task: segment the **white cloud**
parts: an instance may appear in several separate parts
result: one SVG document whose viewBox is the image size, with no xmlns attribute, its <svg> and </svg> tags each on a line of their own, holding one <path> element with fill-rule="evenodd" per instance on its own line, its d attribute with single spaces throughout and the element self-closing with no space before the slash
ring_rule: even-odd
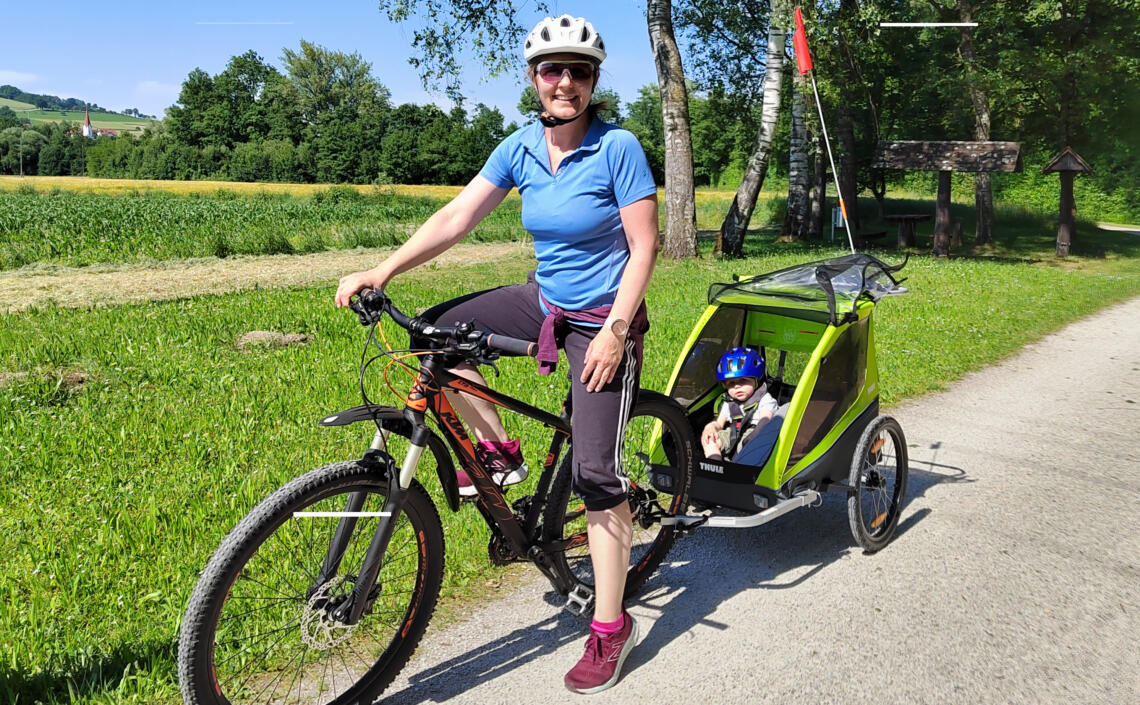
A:
<svg viewBox="0 0 1140 705">
<path fill-rule="evenodd" d="M 38 81 L 38 76 L 30 73 L 0 69 L 0 84 L 7 84 L 14 85 L 22 89 L 29 85 L 34 84 Z"/>
</svg>

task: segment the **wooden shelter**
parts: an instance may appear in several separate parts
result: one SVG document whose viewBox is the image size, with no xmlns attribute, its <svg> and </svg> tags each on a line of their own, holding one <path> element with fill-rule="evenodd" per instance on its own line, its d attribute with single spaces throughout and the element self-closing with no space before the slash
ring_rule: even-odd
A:
<svg viewBox="0 0 1140 705">
<path fill-rule="evenodd" d="M 1075 205 L 1073 193 L 1073 182 L 1075 173 L 1093 173 L 1093 168 L 1070 147 L 1066 146 L 1053 160 L 1042 169 L 1043 175 L 1056 172 L 1060 174 L 1061 186 L 1059 223 L 1056 244 L 1056 252 L 1058 256 L 1065 256 L 1069 254 L 1075 226 Z"/>
<path fill-rule="evenodd" d="M 948 255 L 951 232 L 950 213 L 950 176 L 952 172 L 1020 172 L 1023 167 L 1019 143 L 994 141 L 883 141 L 877 145 L 872 165 L 873 168 L 939 171 L 939 176 L 932 250 L 933 254 Z"/>
</svg>

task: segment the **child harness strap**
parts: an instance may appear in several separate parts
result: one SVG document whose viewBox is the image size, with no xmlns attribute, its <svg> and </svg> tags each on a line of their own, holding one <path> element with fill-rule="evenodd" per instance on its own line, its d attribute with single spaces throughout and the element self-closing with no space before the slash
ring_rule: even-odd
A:
<svg viewBox="0 0 1140 705">
<path fill-rule="evenodd" d="M 732 425 L 730 431 L 727 458 L 733 457 L 746 442 L 751 439 L 758 429 L 753 429 L 747 437 L 741 438 L 744 430 L 758 410 L 760 401 L 766 393 L 766 385 L 761 385 L 748 400 L 742 404 L 730 398 L 726 401 Z"/>
</svg>

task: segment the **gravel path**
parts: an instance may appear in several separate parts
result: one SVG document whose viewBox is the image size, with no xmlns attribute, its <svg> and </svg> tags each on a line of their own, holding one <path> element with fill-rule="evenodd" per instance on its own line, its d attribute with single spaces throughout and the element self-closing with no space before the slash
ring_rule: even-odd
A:
<svg viewBox="0 0 1140 705">
<path fill-rule="evenodd" d="M 331 251 L 302 255 L 277 255 L 184 259 L 154 264 L 130 265 L 98 265 L 80 268 L 42 265 L 37 267 L 0 272 L 0 311 L 11 313 L 50 303 L 65 307 L 120 304 L 185 297 L 189 291 L 195 294 L 220 294 L 255 288 L 275 288 L 325 283 L 333 290 L 338 279 L 345 274 L 376 266 L 392 249 L 361 249 L 349 251 Z M 528 242 L 459 244 L 435 259 L 436 264 L 470 264 L 512 257 L 533 257 L 533 246 Z"/>
<path fill-rule="evenodd" d="M 891 409 L 905 430 L 912 455 L 908 500 L 895 541 L 877 555 L 862 555 L 850 537 L 843 498 L 829 496 L 822 507 L 796 511 L 764 527 L 746 530 L 705 529 L 679 543 L 668 564 L 631 608 L 642 634 L 617 687 L 596 696 L 576 696 L 562 689 L 562 675 L 581 654 L 585 625 L 556 607 L 544 581 L 530 578 L 514 595 L 487 605 L 465 622 L 428 633 L 416 658 L 392 687 L 383 703 L 669 703 L 683 700 L 717 703 L 934 703 L 1136 703 L 1140 697 L 1140 496 L 1140 304 L 1140 297 L 1069 326 L 1001 364 L 970 376 L 947 391 Z"/>
</svg>

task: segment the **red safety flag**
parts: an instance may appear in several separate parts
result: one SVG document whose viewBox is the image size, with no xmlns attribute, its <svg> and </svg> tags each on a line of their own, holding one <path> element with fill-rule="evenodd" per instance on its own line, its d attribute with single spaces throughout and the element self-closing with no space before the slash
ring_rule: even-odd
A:
<svg viewBox="0 0 1140 705">
<path fill-rule="evenodd" d="M 812 70 L 812 64 L 810 52 L 807 41 L 806 34 L 802 18 L 801 8 L 797 7 L 795 11 L 795 20 L 796 28 L 794 34 L 793 41 L 794 53 L 800 74 L 805 75 Z"/>
</svg>

